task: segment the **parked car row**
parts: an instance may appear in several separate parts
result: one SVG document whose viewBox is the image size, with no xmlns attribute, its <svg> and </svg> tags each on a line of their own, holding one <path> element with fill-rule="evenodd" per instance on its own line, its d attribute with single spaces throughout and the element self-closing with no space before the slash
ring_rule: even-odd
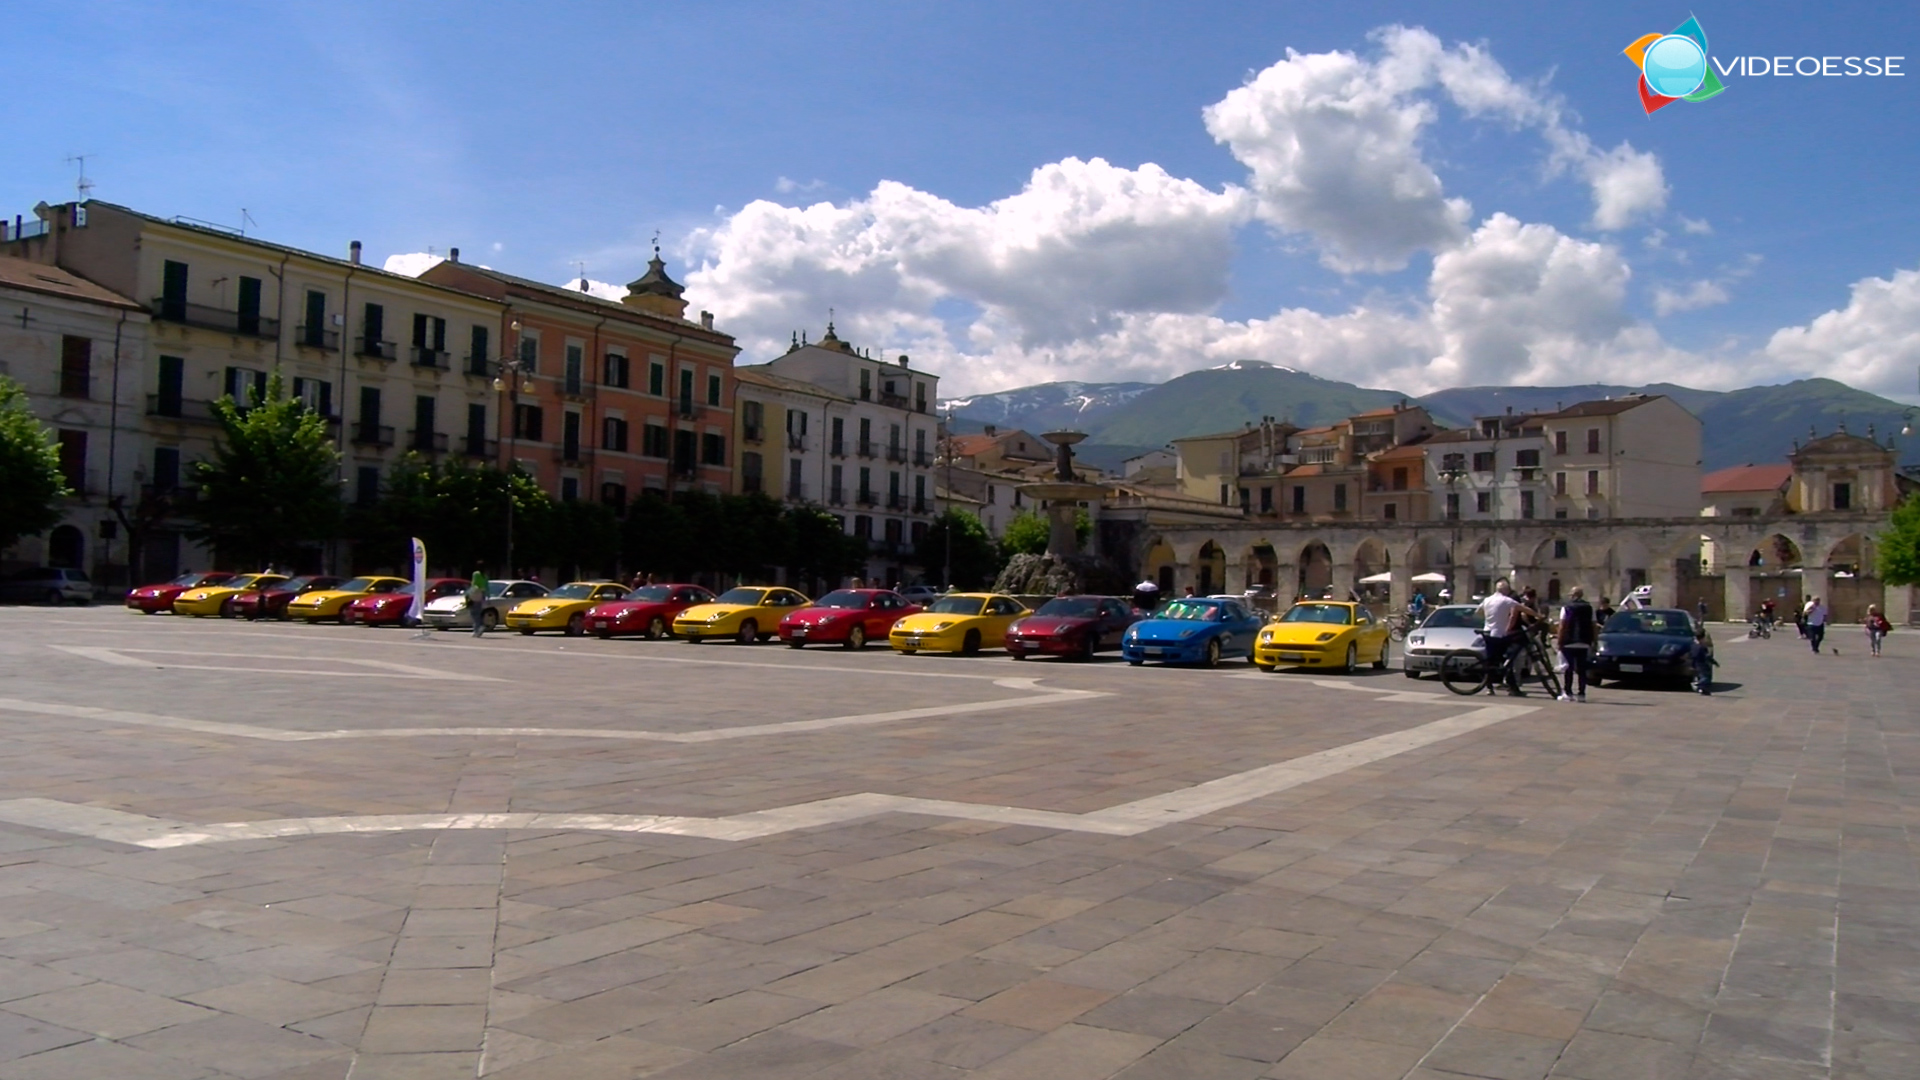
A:
<svg viewBox="0 0 1920 1080">
<path fill-rule="evenodd" d="M 1695 634 L 1706 628 L 1692 613 L 1679 609 L 1640 607 L 1616 611 L 1599 628 L 1597 646 L 1589 662 L 1589 682 L 1596 686 L 1604 679 L 1620 681 L 1651 679 L 1690 682 L 1694 674 L 1690 647 Z M 1462 649 L 1485 653 L 1480 634 L 1484 621 L 1476 605 L 1447 605 L 1434 608 L 1420 625 L 1408 632 L 1403 657 L 1403 669 L 1407 677 L 1416 679 L 1429 672 L 1438 673 L 1443 657 Z"/>
</svg>

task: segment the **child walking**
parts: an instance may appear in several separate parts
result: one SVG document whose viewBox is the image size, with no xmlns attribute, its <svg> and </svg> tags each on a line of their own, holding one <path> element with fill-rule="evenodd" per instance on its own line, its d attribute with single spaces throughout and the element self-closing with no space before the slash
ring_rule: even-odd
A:
<svg viewBox="0 0 1920 1080">
<path fill-rule="evenodd" d="M 1699 694 L 1711 696 L 1713 683 L 1713 671 L 1715 661 L 1711 647 L 1707 640 L 1705 630 L 1697 630 L 1691 649 L 1690 657 L 1694 671 L 1693 687 Z"/>
<path fill-rule="evenodd" d="M 1882 655 L 1882 645 L 1885 638 L 1892 628 L 1891 624 L 1880 611 L 1877 605 L 1869 605 L 1865 621 L 1865 627 L 1872 655 L 1877 657 Z"/>
</svg>

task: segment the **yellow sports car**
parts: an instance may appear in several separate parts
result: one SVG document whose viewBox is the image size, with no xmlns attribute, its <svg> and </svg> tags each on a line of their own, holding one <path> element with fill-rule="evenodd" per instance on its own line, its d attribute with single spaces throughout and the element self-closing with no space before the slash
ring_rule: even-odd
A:
<svg viewBox="0 0 1920 1080">
<path fill-rule="evenodd" d="M 180 594 L 174 601 L 173 610 L 178 615 L 231 617 L 235 614 L 230 602 L 234 596 L 244 592 L 264 590 L 288 580 L 284 575 L 260 573 L 239 575 L 218 584 L 190 589 Z"/>
<path fill-rule="evenodd" d="M 1363 661 L 1380 670 L 1386 667 L 1390 629 L 1386 623 L 1376 621 L 1365 606 L 1352 602 L 1308 601 L 1294 604 L 1280 619 L 1260 629 L 1252 660 L 1262 670 L 1271 671 L 1282 665 L 1338 668 L 1351 675 Z"/>
<path fill-rule="evenodd" d="M 730 637 L 742 644 L 752 644 L 776 637 L 781 618 L 811 602 L 793 588 L 753 586 L 729 589 L 718 597 L 715 602 L 689 607 L 676 616 L 672 625 L 673 634 L 696 644 L 705 639 Z"/>
<path fill-rule="evenodd" d="M 406 579 L 387 576 L 363 576 L 349 579 L 333 589 L 306 593 L 291 600 L 287 606 L 287 617 L 314 623 L 330 618 L 337 619 L 347 603 L 360 596 L 376 593 L 390 593 L 411 588 L 411 583 Z"/>
<path fill-rule="evenodd" d="M 982 649 L 1003 647 L 1009 625 L 1032 612 L 1017 600 L 1003 595 L 979 593 L 959 593 L 938 596 L 922 612 L 908 616 L 895 623 L 889 635 L 890 646 L 904 654 L 926 651 L 955 652 L 971 655 Z"/>
<path fill-rule="evenodd" d="M 506 626 L 528 636 L 539 630 L 561 630 L 570 636 L 581 636 L 585 631 L 587 610 L 598 603 L 621 599 L 628 594 L 628 588 L 615 582 L 602 581 L 598 582 L 574 582 L 558 587 L 546 595 L 522 601 L 510 609 L 505 616 Z"/>
</svg>

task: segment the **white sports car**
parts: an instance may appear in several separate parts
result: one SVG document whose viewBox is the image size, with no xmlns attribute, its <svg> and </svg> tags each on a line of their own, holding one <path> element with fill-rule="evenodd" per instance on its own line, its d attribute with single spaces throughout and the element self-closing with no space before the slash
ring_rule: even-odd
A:
<svg viewBox="0 0 1920 1080">
<path fill-rule="evenodd" d="M 502 625 L 506 611 L 523 600 L 545 596 L 549 588 L 535 581 L 503 579 L 491 581 L 481 617 L 489 631 Z M 471 629 L 473 625 L 464 592 L 429 600 L 422 611 L 422 622 L 438 630 Z"/>
<path fill-rule="evenodd" d="M 1438 672 L 1442 658 L 1448 654 L 1461 649 L 1483 650 L 1483 643 L 1477 640 L 1484 621 L 1476 605 L 1447 605 L 1433 609 L 1420 626 L 1408 632 L 1403 649 L 1403 670 L 1408 678 L 1419 678 L 1423 672 Z"/>
</svg>

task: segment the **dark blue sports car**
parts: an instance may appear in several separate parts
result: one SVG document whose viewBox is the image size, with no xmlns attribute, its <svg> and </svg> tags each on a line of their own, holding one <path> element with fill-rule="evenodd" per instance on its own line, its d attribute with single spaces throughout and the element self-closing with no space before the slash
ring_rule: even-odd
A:
<svg viewBox="0 0 1920 1080">
<path fill-rule="evenodd" d="M 1150 618 L 1133 624 L 1122 639 L 1122 654 L 1129 664 L 1139 665 L 1150 659 L 1165 662 L 1217 666 L 1223 657 L 1245 657 L 1251 661 L 1256 638 L 1265 619 L 1234 598 L 1187 598 L 1168 603 Z"/>
</svg>

